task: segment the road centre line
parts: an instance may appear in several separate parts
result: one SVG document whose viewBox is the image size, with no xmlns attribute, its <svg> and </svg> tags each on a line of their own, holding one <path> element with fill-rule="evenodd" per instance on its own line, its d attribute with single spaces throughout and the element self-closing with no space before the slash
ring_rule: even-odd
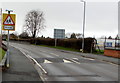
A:
<svg viewBox="0 0 120 83">
<path fill-rule="evenodd" d="M 58 55 L 54 53 L 49 53 L 51 54 L 59 57 L 61 55 Z"/>
<path fill-rule="evenodd" d="M 102 59 L 99 61 L 105 62 L 111 64 L 115 66 L 119 66 L 120 65 L 109 61 L 103 60 Z"/>
<path fill-rule="evenodd" d="M 47 52 L 45 51 L 40 51 L 45 53 Z"/>
<path fill-rule="evenodd" d="M 86 59 L 94 61 L 96 59 L 89 58 L 85 58 L 84 56 L 84 59 Z"/>
<path fill-rule="evenodd" d="M 77 58 L 72 58 L 75 60 L 80 60 Z"/>
</svg>

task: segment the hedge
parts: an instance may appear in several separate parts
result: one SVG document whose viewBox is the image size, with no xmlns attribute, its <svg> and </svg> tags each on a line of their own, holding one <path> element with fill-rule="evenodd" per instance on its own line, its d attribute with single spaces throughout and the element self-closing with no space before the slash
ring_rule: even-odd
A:
<svg viewBox="0 0 120 83">
<path fill-rule="evenodd" d="M 82 49 L 82 39 L 57 39 L 57 46 L 60 46 L 70 48 L 77 49 L 78 50 Z M 38 38 L 34 39 L 31 39 L 30 42 L 32 44 L 41 45 L 45 45 L 54 46 L 55 44 L 55 39 L 47 38 Z M 84 52 L 91 52 L 91 49 L 94 50 L 94 38 L 85 38 L 84 42 L 85 40 L 84 47 Z"/>
</svg>

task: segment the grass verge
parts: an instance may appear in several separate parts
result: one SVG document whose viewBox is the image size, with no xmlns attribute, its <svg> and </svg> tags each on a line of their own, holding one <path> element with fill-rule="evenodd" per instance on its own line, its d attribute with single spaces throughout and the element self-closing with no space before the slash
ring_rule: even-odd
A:
<svg viewBox="0 0 120 83">
<path fill-rule="evenodd" d="M 103 55 L 104 54 L 104 50 L 100 50 L 100 52 L 97 48 L 96 50 L 97 51 L 92 54 L 99 54 Z"/>
<path fill-rule="evenodd" d="M 5 54 L 5 52 L 1 47 L 0 49 L 0 62 L 2 60 Z"/>
<path fill-rule="evenodd" d="M 41 45 L 36 45 L 39 46 L 47 47 L 54 48 L 63 50 L 70 51 L 79 52 L 81 51 L 76 49 L 70 48 L 69 48 L 58 46 L 55 47 L 55 46 Z M 93 54 L 102 55 L 104 54 L 104 50 L 100 50 L 102 51 L 100 53 L 99 50 L 96 50 L 96 52 L 93 52 Z M 31 44 L 34 45 L 36 44 Z"/>
</svg>

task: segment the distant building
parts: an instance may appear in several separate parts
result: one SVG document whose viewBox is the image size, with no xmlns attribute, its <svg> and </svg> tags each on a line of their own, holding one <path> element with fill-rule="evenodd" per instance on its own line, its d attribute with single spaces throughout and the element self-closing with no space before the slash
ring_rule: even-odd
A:
<svg viewBox="0 0 120 83">
<path fill-rule="evenodd" d="M 99 38 L 98 40 L 97 38 L 97 43 L 99 47 L 104 47 L 104 45 L 105 39 L 103 39 Z M 108 43 L 110 44 L 111 42 L 111 46 L 114 47 L 115 47 L 115 39 L 106 39 L 106 47 Z M 116 43 L 117 43 L 117 42 L 116 41 Z"/>
</svg>

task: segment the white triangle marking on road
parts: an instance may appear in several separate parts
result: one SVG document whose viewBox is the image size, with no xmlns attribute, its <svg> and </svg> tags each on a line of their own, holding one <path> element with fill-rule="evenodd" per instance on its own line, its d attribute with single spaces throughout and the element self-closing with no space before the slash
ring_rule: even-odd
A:
<svg viewBox="0 0 120 83">
<path fill-rule="evenodd" d="M 9 16 L 8 16 L 4 23 L 5 24 L 14 24 L 14 22 L 13 22 L 11 17 Z"/>
<path fill-rule="evenodd" d="M 50 61 L 45 59 L 44 62 L 45 63 L 53 63 Z"/>
<path fill-rule="evenodd" d="M 64 63 L 71 63 L 73 62 L 63 59 Z"/>
</svg>

